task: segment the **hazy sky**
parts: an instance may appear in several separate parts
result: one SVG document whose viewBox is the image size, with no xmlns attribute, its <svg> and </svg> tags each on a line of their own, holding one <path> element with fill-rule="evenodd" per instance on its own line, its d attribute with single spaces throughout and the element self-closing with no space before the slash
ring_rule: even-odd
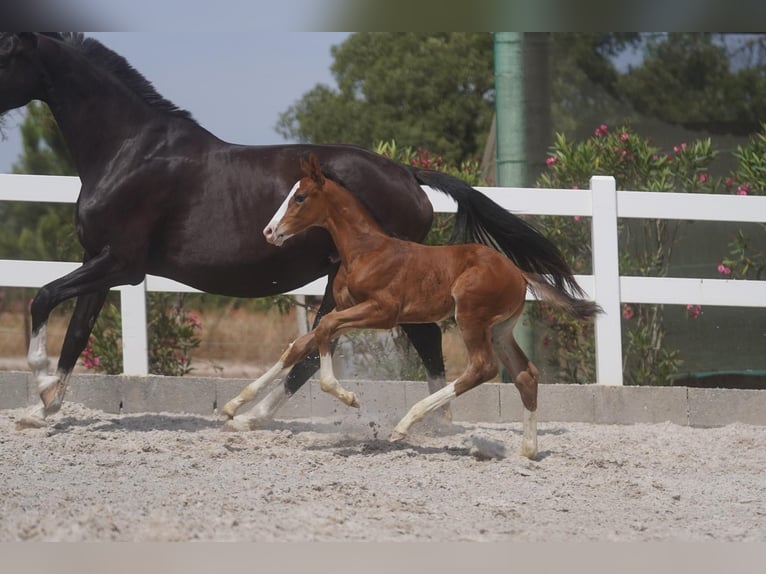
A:
<svg viewBox="0 0 766 574">
<path fill-rule="evenodd" d="M 264 144 L 287 143 L 273 130 L 279 115 L 317 83 L 336 86 L 329 68 L 332 62 L 330 47 L 342 43 L 349 33 L 325 32 L 214 31 L 208 32 L 109 32 L 87 33 L 124 57 L 151 82 L 160 94 L 178 106 L 188 110 L 201 125 L 222 139 L 236 143 Z M 17 126 L 23 118 L 22 112 L 9 112 L 5 127 L 6 141 L 0 141 L 0 173 L 7 173 L 22 150 Z"/>
</svg>

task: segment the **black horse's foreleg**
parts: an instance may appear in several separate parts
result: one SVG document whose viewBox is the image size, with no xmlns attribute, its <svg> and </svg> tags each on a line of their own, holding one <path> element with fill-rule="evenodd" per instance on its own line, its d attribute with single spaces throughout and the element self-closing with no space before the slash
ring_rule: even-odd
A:
<svg viewBox="0 0 766 574">
<path fill-rule="evenodd" d="M 83 295 L 77 298 L 77 302 L 68 327 L 63 344 L 58 364 L 58 371 L 68 373 L 73 370 L 80 355 L 85 348 L 87 344 L 97 318 L 103 306 L 109 291 L 107 288 L 101 291 Z"/>
<path fill-rule="evenodd" d="M 55 412 L 60 408 L 66 388 L 66 383 L 80 353 L 85 346 L 96 317 L 102 306 L 109 288 L 123 284 L 140 282 L 144 275 L 134 270 L 128 270 L 106 250 L 94 257 L 88 259 L 76 270 L 42 287 L 31 304 L 32 325 L 28 361 L 35 377 L 43 406 L 36 409 L 17 423 L 18 429 L 44 426 L 46 416 Z M 75 297 L 80 297 L 68 329 L 56 374 L 50 376 L 47 371 L 48 361 L 46 345 L 46 324 L 51 311 L 62 302 Z"/>
</svg>

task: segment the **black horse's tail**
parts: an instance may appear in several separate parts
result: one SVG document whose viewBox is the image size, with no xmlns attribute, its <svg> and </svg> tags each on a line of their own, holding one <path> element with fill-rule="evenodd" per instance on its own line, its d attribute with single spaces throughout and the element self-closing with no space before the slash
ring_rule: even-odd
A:
<svg viewBox="0 0 766 574">
<path fill-rule="evenodd" d="M 492 247 L 509 257 L 522 271 L 535 274 L 540 282 L 546 283 L 555 289 L 582 298 L 585 294 L 574 278 L 573 272 L 555 245 L 527 222 L 503 208 L 488 197 L 458 178 L 443 173 L 407 166 L 420 185 L 426 185 L 450 196 L 457 204 L 456 222 L 450 242 L 472 242 L 481 243 Z"/>
</svg>

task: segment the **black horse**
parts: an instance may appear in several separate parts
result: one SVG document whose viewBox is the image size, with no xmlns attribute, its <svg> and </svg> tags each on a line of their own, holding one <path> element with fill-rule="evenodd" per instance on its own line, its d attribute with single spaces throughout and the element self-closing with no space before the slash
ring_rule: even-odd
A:
<svg viewBox="0 0 766 574">
<path fill-rule="evenodd" d="M 46 102 L 55 116 L 76 166 L 82 185 L 75 211 L 77 233 L 84 250 L 83 263 L 77 270 L 42 287 L 31 304 L 32 330 L 28 359 L 43 403 L 20 422 L 20 427 L 44 425 L 46 416 L 60 408 L 70 375 L 86 343 L 110 287 L 140 283 L 147 273 L 171 278 L 206 292 L 241 297 L 257 297 L 286 292 L 327 274 L 329 285 L 320 307 L 319 317 L 334 308 L 331 285 L 339 264 L 328 233 L 314 229 L 282 249 L 267 244 L 260 232 L 294 183 L 301 178 L 299 158 L 311 152 L 369 207 L 391 234 L 421 242 L 432 224 L 433 210 L 420 185 L 429 185 L 450 195 L 458 204 L 456 232 L 472 240 L 488 242 L 507 253 L 524 270 L 547 274 L 552 282 L 578 290 L 570 270 L 552 244 L 522 220 L 510 214 L 464 182 L 441 173 L 407 167 L 360 148 L 342 145 L 241 146 L 221 141 L 164 98 L 125 59 L 94 40 L 75 34 L 1 33 L 0 38 L 0 114 L 36 99 Z M 403 326 L 427 369 L 431 393 L 445 385 L 440 329 L 434 323 Z M 77 301 L 64 341 L 56 373 L 49 375 L 45 328 L 51 310 L 65 300 L 76 297 Z M 315 355 L 295 366 L 282 387 L 272 391 L 261 404 L 261 416 L 268 418 L 319 366 Z"/>
</svg>

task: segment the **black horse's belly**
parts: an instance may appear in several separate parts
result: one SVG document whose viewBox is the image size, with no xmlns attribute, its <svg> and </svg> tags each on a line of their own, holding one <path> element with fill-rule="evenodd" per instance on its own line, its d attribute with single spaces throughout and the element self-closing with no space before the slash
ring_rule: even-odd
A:
<svg viewBox="0 0 766 574">
<path fill-rule="evenodd" d="M 310 230 L 306 235 L 295 237 L 291 243 L 280 248 L 270 246 L 257 249 L 238 249 L 238 243 L 227 244 L 222 238 L 212 244 L 214 248 L 196 256 L 180 259 L 173 253 L 151 252 L 147 273 L 170 278 L 205 292 L 236 297 L 261 297 L 279 294 L 295 289 L 327 274 L 336 263 L 337 257 L 332 242 L 322 230 Z"/>
</svg>

